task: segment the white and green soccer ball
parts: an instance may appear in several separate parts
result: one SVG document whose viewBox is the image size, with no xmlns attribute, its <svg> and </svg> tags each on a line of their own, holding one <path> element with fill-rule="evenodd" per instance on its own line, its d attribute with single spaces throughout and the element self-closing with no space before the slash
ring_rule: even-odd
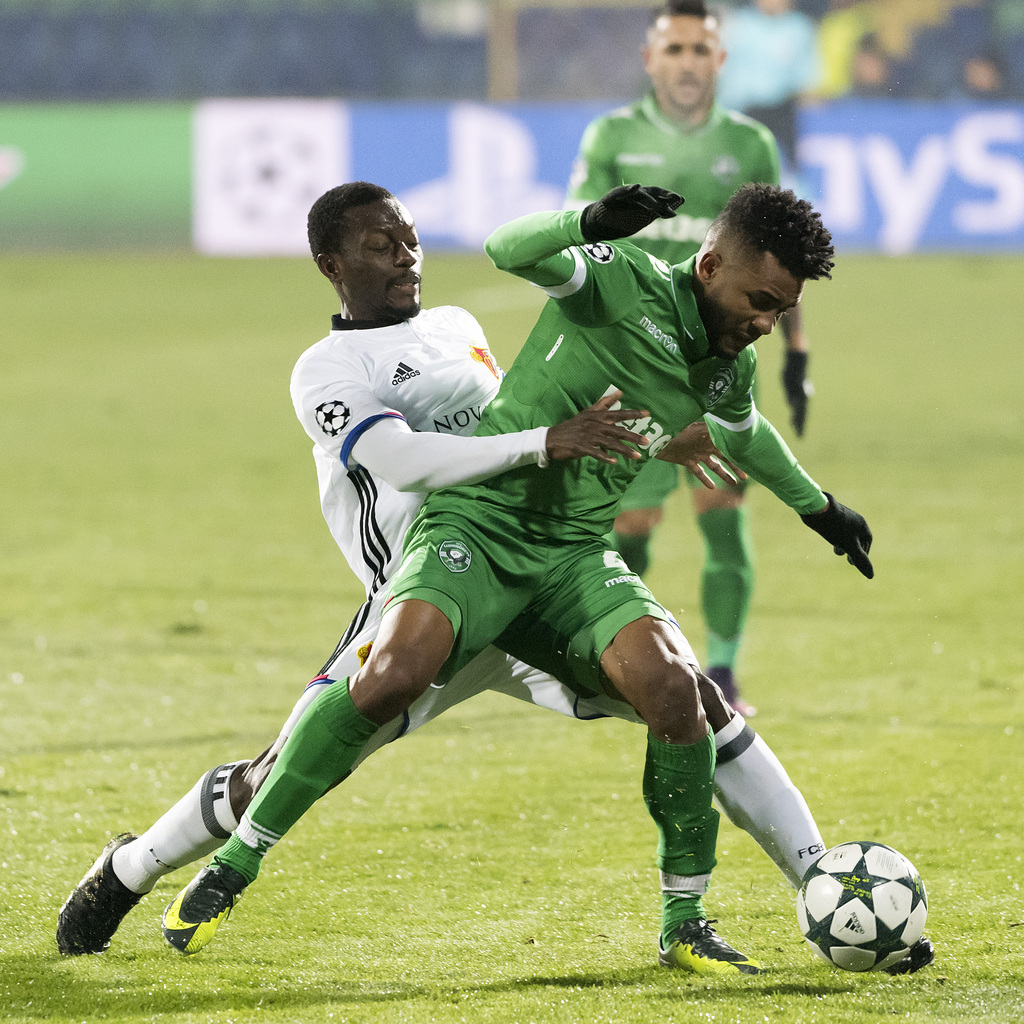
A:
<svg viewBox="0 0 1024 1024">
<path fill-rule="evenodd" d="M 922 880 L 911 862 L 898 851 L 878 843 L 862 841 L 844 843 L 829 850 L 807 871 L 797 895 L 797 914 L 800 930 L 813 951 L 830 963 L 845 970 L 864 971 L 883 969 L 902 960 L 922 935 L 927 915 L 927 898 Z"/>
</svg>

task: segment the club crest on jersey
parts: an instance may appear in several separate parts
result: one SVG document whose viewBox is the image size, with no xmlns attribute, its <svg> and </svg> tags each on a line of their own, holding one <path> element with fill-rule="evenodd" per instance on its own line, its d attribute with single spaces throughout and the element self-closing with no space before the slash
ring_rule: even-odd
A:
<svg viewBox="0 0 1024 1024">
<path fill-rule="evenodd" d="M 713 176 L 720 181 L 725 182 L 735 178 L 739 174 L 740 170 L 739 163 L 735 156 L 731 154 L 722 154 L 713 161 L 710 169 Z"/>
<path fill-rule="evenodd" d="M 490 351 L 485 346 L 470 346 L 471 357 L 476 361 L 480 362 L 494 375 L 496 379 L 501 379 L 501 372 Z"/>
<path fill-rule="evenodd" d="M 609 263 L 614 259 L 615 251 L 613 247 L 603 242 L 584 245 L 581 250 L 588 255 L 595 262 L 601 264 L 605 264 Z"/>
<path fill-rule="evenodd" d="M 709 383 L 706 404 L 708 408 L 712 408 L 728 390 L 736 380 L 736 371 L 731 365 L 719 370 L 711 379 Z"/>
<path fill-rule="evenodd" d="M 470 567 L 472 555 L 468 547 L 462 542 L 458 540 L 449 540 L 441 543 L 438 549 L 439 558 L 448 570 L 453 573 L 463 573 Z"/>
<path fill-rule="evenodd" d="M 350 409 L 341 401 L 329 401 L 318 406 L 315 413 L 316 421 L 325 434 L 332 437 L 339 435 L 345 428 L 350 418 Z"/>
</svg>

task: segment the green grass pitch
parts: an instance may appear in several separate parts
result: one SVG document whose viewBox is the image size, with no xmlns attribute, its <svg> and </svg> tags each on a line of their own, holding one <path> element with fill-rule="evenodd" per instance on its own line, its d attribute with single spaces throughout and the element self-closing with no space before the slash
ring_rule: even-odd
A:
<svg viewBox="0 0 1024 1024">
<path fill-rule="evenodd" d="M 0 538 L 0 1011 L 11 1022 L 474 1022 L 822 1022 L 1012 1022 L 1024 1018 L 1024 901 L 1022 897 L 1024 710 L 1022 485 L 1024 348 L 1020 331 L 1020 259 L 842 257 L 833 280 L 807 286 L 815 394 L 806 438 L 792 444 L 812 475 L 871 522 L 876 578 L 868 583 L 763 489 L 750 494 L 759 583 L 740 668 L 748 697 L 762 710 L 755 722 L 808 798 L 828 842 L 874 838 L 912 858 L 927 883 L 937 963 L 914 977 L 843 974 L 812 958 L 797 932 L 792 891 L 746 835 L 723 822 L 709 908 L 724 935 L 774 968 L 760 977 L 711 981 L 657 969 L 654 831 L 640 800 L 643 731 L 617 722 L 576 723 L 496 698 L 476 700 L 378 755 L 312 811 L 279 847 L 214 946 L 188 961 L 163 945 L 158 915 L 193 869 L 169 875 L 125 922 L 105 956 L 61 959 L 53 939 L 57 909 L 111 833 L 145 827 L 213 764 L 261 750 L 349 620 L 360 594 L 320 518 L 310 446 L 291 411 L 286 382 L 295 357 L 324 333 L 335 297 L 309 261 L 216 261 L 187 256 L 61 256 L 0 259 Z M 477 314 L 506 367 L 539 311 L 539 293 L 471 256 L 428 256 L 425 303 L 461 303 Z M 650 584 L 704 651 L 697 601 L 698 541 L 682 491 L 658 535 Z M 776 340 L 761 341 L 763 409 L 788 434 Z"/>
</svg>

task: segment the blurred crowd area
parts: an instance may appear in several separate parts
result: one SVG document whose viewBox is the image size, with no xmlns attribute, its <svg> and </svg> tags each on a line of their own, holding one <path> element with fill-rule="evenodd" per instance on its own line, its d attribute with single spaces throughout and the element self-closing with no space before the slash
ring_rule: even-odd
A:
<svg viewBox="0 0 1024 1024">
<path fill-rule="evenodd" d="M 648 87 L 639 56 L 653 3 L 629 0 L 187 0 L 0 0 L 0 101 L 192 100 L 207 97 L 339 97 L 367 100 L 483 100 L 488 99 L 563 100 L 630 99 Z M 756 80 L 754 61 L 786 36 L 801 47 L 802 78 L 792 86 L 801 102 L 851 96 L 906 99 L 1024 101 L 1024 0 L 734 0 L 712 4 L 723 14 L 727 45 L 737 55 L 753 40 L 754 56 L 735 59 L 730 67 Z M 743 83 L 723 81 L 723 101 L 745 110 Z"/>
</svg>

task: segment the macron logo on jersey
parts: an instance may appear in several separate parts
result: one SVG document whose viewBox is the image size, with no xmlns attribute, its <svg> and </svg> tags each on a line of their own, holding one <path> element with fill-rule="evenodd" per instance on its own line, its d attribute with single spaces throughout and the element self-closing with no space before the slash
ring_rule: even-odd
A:
<svg viewBox="0 0 1024 1024">
<path fill-rule="evenodd" d="M 393 387 L 420 375 L 420 371 L 409 366 L 403 362 L 400 362 L 393 377 L 392 383 Z"/>
<path fill-rule="evenodd" d="M 643 316 L 640 321 L 640 325 L 644 330 L 659 342 L 669 352 L 673 354 L 678 353 L 679 349 L 678 343 L 675 337 L 665 332 L 648 318 L 647 316 Z"/>
</svg>

